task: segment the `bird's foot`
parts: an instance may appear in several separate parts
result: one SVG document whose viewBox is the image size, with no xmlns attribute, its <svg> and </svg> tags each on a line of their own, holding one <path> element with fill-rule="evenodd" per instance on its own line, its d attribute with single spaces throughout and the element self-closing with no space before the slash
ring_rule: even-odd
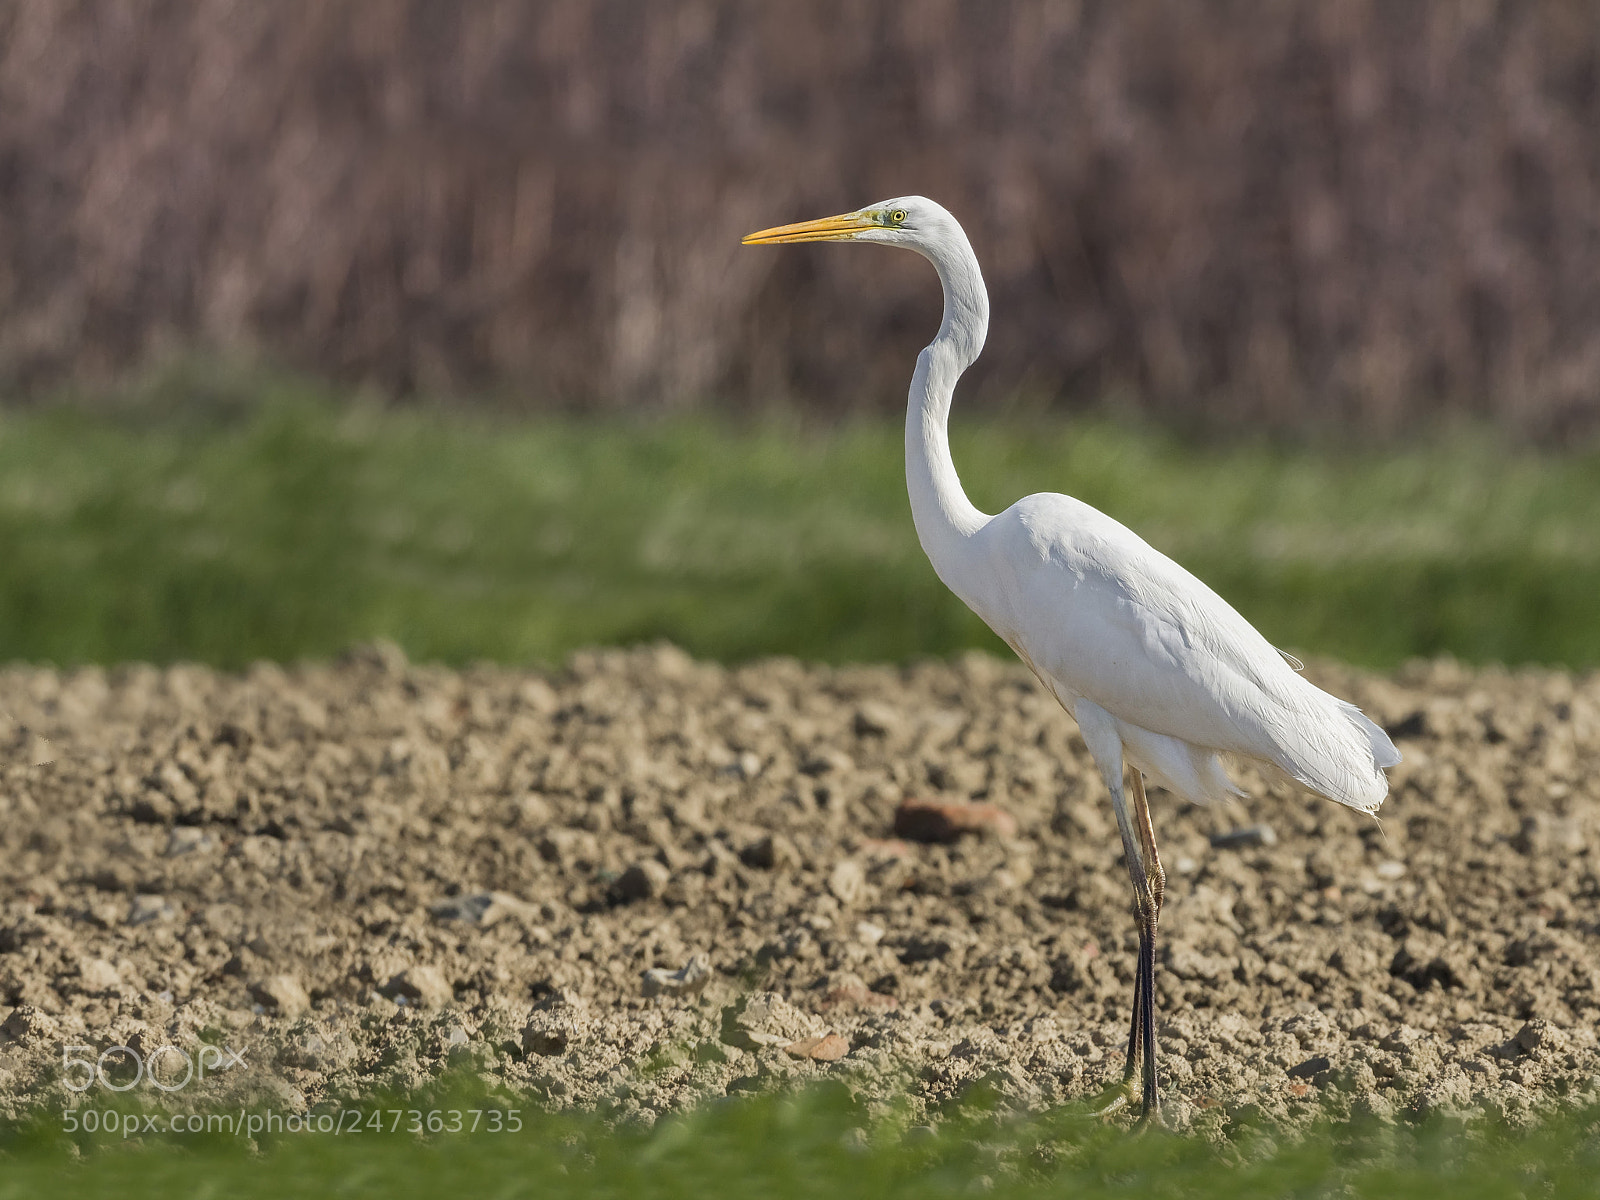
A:
<svg viewBox="0 0 1600 1200">
<path fill-rule="evenodd" d="M 1142 1090 L 1139 1079 L 1135 1076 L 1112 1083 L 1071 1110 L 1074 1117 L 1080 1120 L 1100 1119 L 1105 1120 L 1124 1112 L 1138 1112 L 1130 1131 L 1135 1136 L 1141 1136 L 1151 1130 L 1170 1131 L 1172 1127 L 1164 1117 L 1159 1101 L 1152 1105 L 1142 1104 Z"/>
<path fill-rule="evenodd" d="M 1171 1128 L 1163 1117 L 1159 1104 L 1152 1106 L 1146 1107 L 1133 1126 L 1132 1132 L 1134 1136 L 1142 1136 L 1152 1130 L 1170 1131 Z"/>
<path fill-rule="evenodd" d="M 1138 1100 L 1140 1089 L 1138 1078 L 1130 1077 L 1108 1085 L 1085 1103 L 1083 1110 L 1078 1115 L 1084 1119 L 1109 1117 L 1128 1108 Z"/>
</svg>

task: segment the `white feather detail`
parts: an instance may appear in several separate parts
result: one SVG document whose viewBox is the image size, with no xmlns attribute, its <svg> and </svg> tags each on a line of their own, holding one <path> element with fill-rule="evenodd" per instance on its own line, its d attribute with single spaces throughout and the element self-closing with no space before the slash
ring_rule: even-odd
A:
<svg viewBox="0 0 1600 1200">
<path fill-rule="evenodd" d="M 1229 753 L 1270 767 L 1319 794 L 1363 812 L 1374 812 L 1388 791 L 1382 769 L 1400 758 L 1386 735 L 1354 707 L 1305 681 L 1264 637 L 1208 586 L 1114 520 L 1070 496 L 1042 494 L 1024 498 L 971 535 L 970 551 L 944 575 L 949 586 L 1013 646 L 1071 712 L 1077 697 L 1090 699 L 1115 718 L 1128 758 L 1167 789 L 1196 802 L 1213 802 L 1239 793 L 1218 756 Z"/>
</svg>

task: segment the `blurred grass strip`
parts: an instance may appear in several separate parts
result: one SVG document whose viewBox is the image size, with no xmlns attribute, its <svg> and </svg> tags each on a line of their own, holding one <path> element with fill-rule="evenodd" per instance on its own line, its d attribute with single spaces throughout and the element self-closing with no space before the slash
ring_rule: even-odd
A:
<svg viewBox="0 0 1600 1200">
<path fill-rule="evenodd" d="M 69 663 L 193 659 L 235 668 L 254 659 L 328 656 L 363 638 L 391 637 L 417 659 L 555 662 L 578 645 L 670 638 L 696 654 L 730 661 L 777 652 L 824 660 L 891 660 L 999 644 L 938 582 L 917 544 L 905 500 L 898 423 L 856 424 L 819 433 L 775 423 L 742 429 L 699 418 L 652 424 L 502 421 L 335 406 L 292 386 L 268 386 L 229 416 L 52 410 L 0 413 L 0 659 Z M 1472 661 L 1600 664 L 1600 450 L 1560 455 L 1508 450 L 1470 433 L 1404 449 L 1356 452 L 1263 446 L 1187 448 L 1166 434 L 1108 424 L 1007 421 L 957 425 L 954 453 L 973 500 L 990 512 L 1033 490 L 1066 490 L 1120 519 L 1210 583 L 1280 646 L 1378 667 L 1444 651 Z"/>
<path fill-rule="evenodd" d="M 1414 1124 L 1327 1118 L 1303 1133 L 1273 1128 L 1249 1117 L 1247 1103 L 1218 1129 L 1220 1140 L 1155 1132 L 1141 1138 L 1079 1113 L 1014 1114 L 994 1105 L 981 1086 L 932 1125 L 914 1125 L 903 1110 L 852 1098 L 840 1082 L 790 1093 L 741 1096 L 682 1115 L 609 1127 L 599 1116 L 519 1108 L 516 1131 L 478 1118 L 478 1133 L 468 1133 L 473 1111 L 507 1106 L 468 1090 L 436 1101 L 429 1094 L 360 1106 L 384 1128 L 351 1134 L 279 1133 L 258 1136 L 146 1134 L 126 1143 L 113 1134 L 65 1136 L 60 1112 L 43 1112 L 0 1135 L 6 1155 L 5 1195 L 33 1195 L 60 1189 L 75 1197 L 213 1196 L 429 1196 L 695 1198 L 930 1200 L 939 1197 L 1137 1197 L 1141 1200 L 1344 1197 L 1401 1200 L 1591 1196 L 1599 1163 L 1600 1111 L 1573 1107 L 1520 1127 L 1488 1118 L 1438 1115 Z M 414 1109 L 424 1129 L 429 1112 L 444 1126 L 460 1121 L 462 1133 L 408 1134 Z"/>
</svg>

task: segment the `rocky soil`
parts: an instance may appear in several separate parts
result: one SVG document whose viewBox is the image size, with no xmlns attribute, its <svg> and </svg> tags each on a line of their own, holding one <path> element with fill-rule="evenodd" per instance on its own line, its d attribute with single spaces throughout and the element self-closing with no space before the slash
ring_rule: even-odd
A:
<svg viewBox="0 0 1600 1200">
<path fill-rule="evenodd" d="M 982 1083 L 1019 1106 L 1079 1098 L 1120 1074 L 1135 934 L 1110 806 L 1072 723 L 1021 667 L 981 657 L 909 667 L 821 668 L 779 659 L 727 670 L 664 648 L 582 654 L 557 673 L 413 666 L 381 646 L 330 664 L 221 674 L 195 667 L 0 671 L 0 1108 L 89 1102 L 133 1076 L 127 1053 L 113 1052 L 98 1083 L 62 1060 L 132 1046 L 169 1088 L 206 1043 L 240 1052 L 246 1061 L 166 1091 L 140 1080 L 147 1102 L 196 1105 L 243 1097 L 297 1107 L 415 1086 L 451 1066 L 472 1068 L 535 1103 L 588 1106 L 641 1119 L 709 1097 L 833 1076 L 864 1092 L 931 1107 Z M 1164 1092 L 1174 1124 L 1219 1126 L 1243 1109 L 1291 1119 L 1322 1110 L 1411 1114 L 1482 1106 L 1516 1115 L 1600 1089 L 1600 677 L 1542 671 L 1474 672 L 1440 661 L 1378 677 L 1313 663 L 1310 674 L 1385 723 L 1405 754 L 1380 822 L 1240 775 L 1254 799 L 1209 810 L 1151 796 L 1169 878 L 1158 981 Z M 905 800 L 934 801 L 900 829 L 921 839 L 968 830 L 947 844 L 894 836 Z"/>
</svg>

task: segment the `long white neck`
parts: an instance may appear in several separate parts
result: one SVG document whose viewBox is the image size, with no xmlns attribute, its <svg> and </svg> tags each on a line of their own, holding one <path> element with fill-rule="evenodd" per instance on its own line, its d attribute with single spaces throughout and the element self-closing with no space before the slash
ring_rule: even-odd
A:
<svg viewBox="0 0 1600 1200">
<path fill-rule="evenodd" d="M 960 595 L 965 590 L 958 585 L 962 551 L 968 540 L 990 519 L 970 502 L 961 485 L 949 449 L 948 418 L 956 381 L 982 350 L 987 330 L 989 306 L 979 264 L 963 232 L 958 227 L 931 248 L 916 247 L 936 266 L 945 293 L 944 318 L 937 338 L 920 353 L 909 393 L 905 443 L 907 484 L 914 523 L 922 546 L 942 580 Z"/>
</svg>

